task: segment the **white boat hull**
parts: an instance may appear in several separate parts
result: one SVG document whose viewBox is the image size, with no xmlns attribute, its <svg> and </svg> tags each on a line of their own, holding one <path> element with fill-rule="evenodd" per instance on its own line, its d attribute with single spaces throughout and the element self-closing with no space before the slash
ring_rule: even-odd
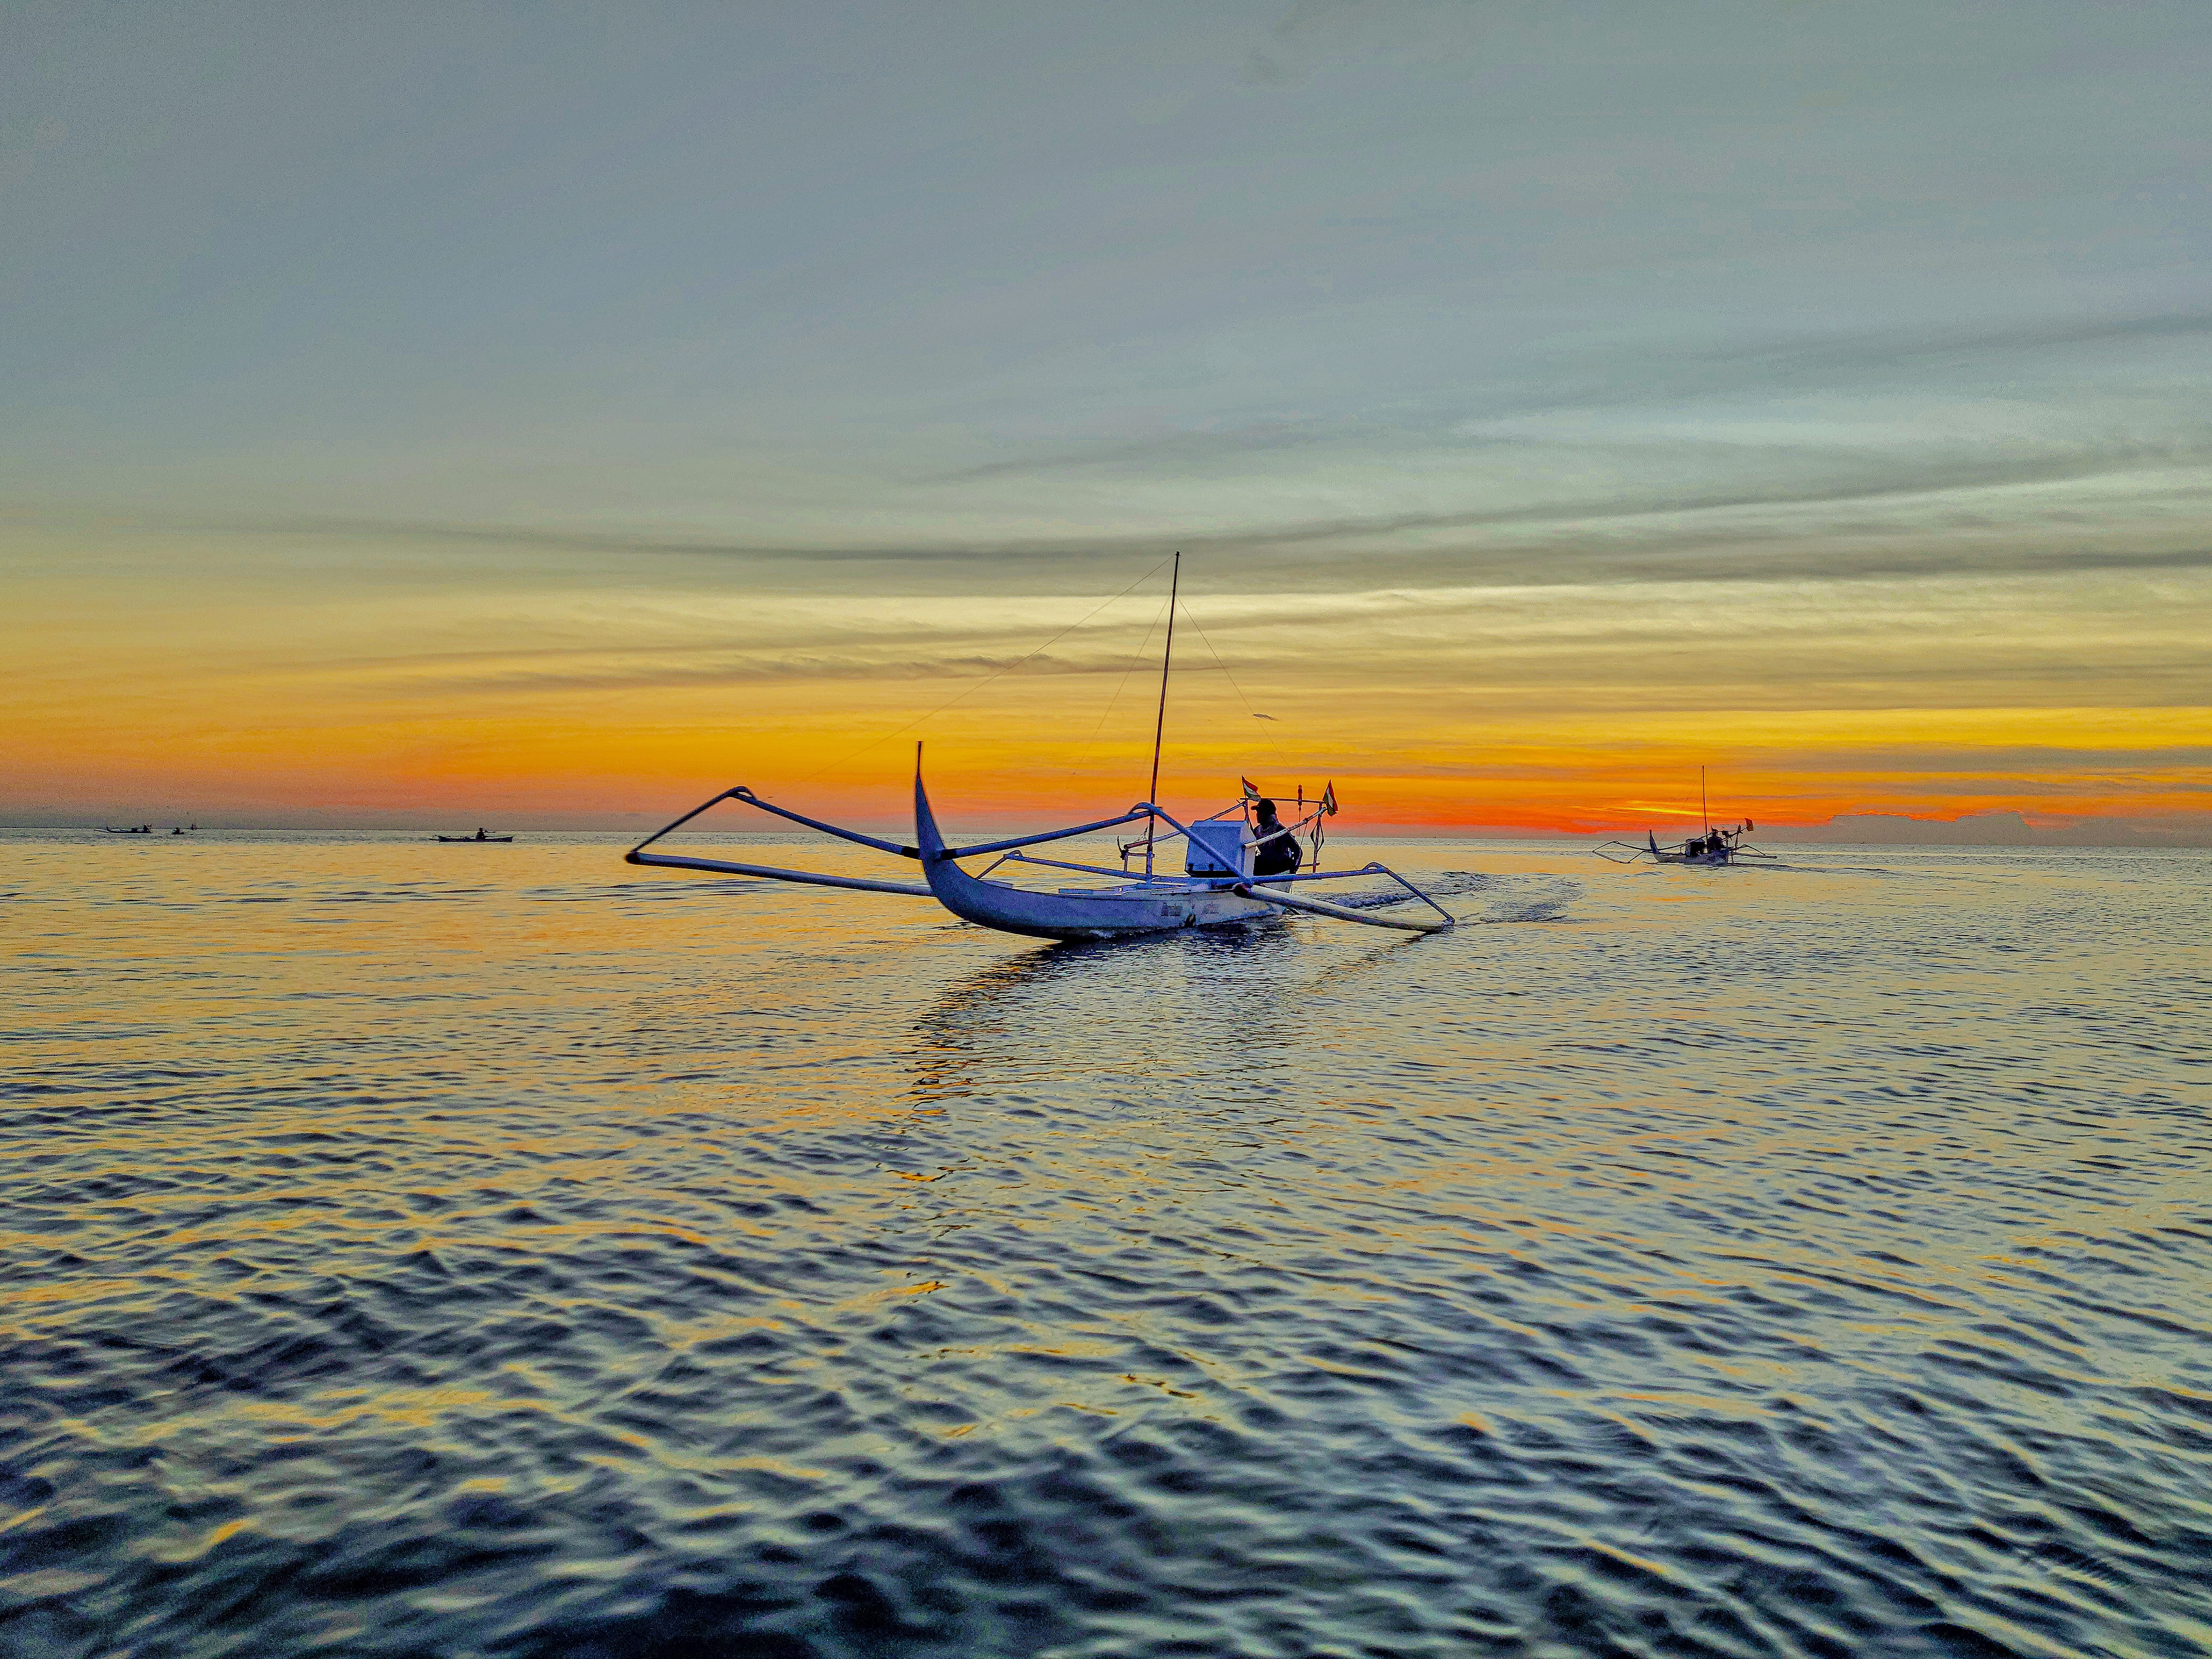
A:
<svg viewBox="0 0 2212 1659">
<path fill-rule="evenodd" d="M 971 877 L 949 857 L 918 772 L 915 792 L 917 843 L 927 885 L 945 908 L 966 921 L 1013 933 L 1066 940 L 1101 939 L 1186 928 L 1242 923 L 1279 914 L 1275 907 L 1228 891 L 1199 884 L 1051 892 L 1026 890 Z"/>
</svg>

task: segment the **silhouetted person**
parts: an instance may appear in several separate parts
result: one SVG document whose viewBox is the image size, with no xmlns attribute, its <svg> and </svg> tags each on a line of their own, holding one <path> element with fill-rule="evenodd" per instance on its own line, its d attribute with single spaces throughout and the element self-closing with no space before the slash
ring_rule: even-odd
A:
<svg viewBox="0 0 2212 1659">
<path fill-rule="evenodd" d="M 1259 843 L 1255 848 L 1254 873 L 1261 877 L 1295 873 L 1301 861 L 1301 850 L 1296 840 L 1279 823 L 1274 801 L 1262 798 L 1256 802 L 1255 836 Z"/>
</svg>

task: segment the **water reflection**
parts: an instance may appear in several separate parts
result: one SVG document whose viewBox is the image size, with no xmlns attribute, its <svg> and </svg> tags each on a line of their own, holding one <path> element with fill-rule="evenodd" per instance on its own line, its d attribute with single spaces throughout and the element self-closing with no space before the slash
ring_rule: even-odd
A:
<svg viewBox="0 0 2212 1659">
<path fill-rule="evenodd" d="M 1471 921 L 1562 920 L 1407 939 L 1301 921 L 1103 946 L 1027 946 L 892 902 L 611 878 L 611 847 L 516 844 L 464 885 L 425 867 L 426 848 L 358 839 L 168 850 L 21 847 L 0 1024 L 20 1078 L 0 1146 L 0 1645 L 24 1652 L 291 1650 L 501 1655 L 1302 1652 L 2183 1652 L 2202 1626 L 2205 1261 L 2200 864 L 2155 857 L 1826 862 L 1758 882 L 1600 881 L 1552 854 L 1495 854 L 1452 904 Z"/>
<path fill-rule="evenodd" d="M 1310 955 L 1295 927 L 1273 919 L 1246 927 L 1176 931 L 1134 941 L 1061 943 L 1023 951 L 951 981 L 915 1023 L 912 1059 L 925 1089 L 941 1093 L 957 1074 L 965 1090 L 986 1061 L 1077 1067 L 1102 1031 L 1135 1036 L 1149 1028 L 1158 1053 L 1181 1052 L 1229 1044 L 1253 1061 L 1297 1042 L 1296 999 L 1280 995 L 1279 979 Z"/>
</svg>

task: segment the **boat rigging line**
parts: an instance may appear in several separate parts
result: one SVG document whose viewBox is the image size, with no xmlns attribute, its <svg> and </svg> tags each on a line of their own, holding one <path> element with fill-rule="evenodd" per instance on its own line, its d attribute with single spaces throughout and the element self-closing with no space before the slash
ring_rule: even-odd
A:
<svg viewBox="0 0 2212 1659">
<path fill-rule="evenodd" d="M 945 703 L 892 731 L 880 734 L 794 781 L 805 782 L 820 777 L 883 742 L 910 732 L 946 711 L 997 679 L 1028 664 L 1059 641 L 1153 576 L 1169 561 L 1161 561 L 1120 592 L 1113 596 L 1056 634 L 1024 658 L 977 680 Z"/>
<path fill-rule="evenodd" d="M 1164 645 L 1161 683 L 1150 781 L 1146 800 L 1157 801 L 1161 752 L 1179 588 L 1180 552 L 1178 549 L 1174 555 L 1168 613 L 1168 629 Z M 1152 880 L 1154 871 L 1153 836 L 1146 835 L 1145 876 L 1147 882 Z"/>
<path fill-rule="evenodd" d="M 1094 744 L 1103 730 L 1131 677 L 1148 659 L 1150 641 L 1166 616 L 1164 603 L 1149 624 L 1146 632 L 1109 699 L 1091 736 Z M 1072 766 L 1065 769 L 1072 775 Z"/>
</svg>

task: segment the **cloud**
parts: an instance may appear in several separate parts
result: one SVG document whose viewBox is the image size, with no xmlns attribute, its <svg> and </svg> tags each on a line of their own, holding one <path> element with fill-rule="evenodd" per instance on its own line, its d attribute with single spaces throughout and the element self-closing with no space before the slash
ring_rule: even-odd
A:
<svg viewBox="0 0 2212 1659">
<path fill-rule="evenodd" d="M 1680 362 L 1742 368 L 1765 377 L 1807 375 L 1824 382 L 1838 371 L 1915 364 L 1929 358 L 1984 357 L 2112 342 L 2163 343 L 2212 337 L 2212 312 L 2191 310 L 2109 318 L 2057 317 L 2018 322 L 1995 328 L 1949 326 L 1887 329 L 1717 349 L 1683 357 Z"/>
<path fill-rule="evenodd" d="M 1919 772 L 1962 775 L 2000 772 L 2027 775 L 2125 773 L 2136 775 L 2179 770 L 2212 770 L 2212 746 L 2149 744 L 2139 748 L 2093 748 L 1992 744 L 1986 746 L 1932 745 L 1909 749 L 1851 748 L 1816 751 L 1777 750 L 1764 756 L 1765 763 L 1808 774 Z"/>
<path fill-rule="evenodd" d="M 1820 824 L 1762 829 L 1759 839 L 1780 844 L 1829 844 L 1888 846 L 2085 847 L 2137 848 L 2212 846 L 2212 812 L 2063 817 L 2038 813 L 2033 819 L 2015 810 L 1996 810 L 1945 818 L 1886 813 L 1839 814 Z"/>
<path fill-rule="evenodd" d="M 1272 27 L 1263 43 L 1250 49 L 1244 60 L 1240 78 L 1249 84 L 1280 88 L 1333 63 L 1389 58 L 1436 62 L 1465 56 L 1479 44 L 1482 23 L 1506 9 L 1497 0 L 1477 5 L 1473 0 L 1299 0 Z"/>
<path fill-rule="evenodd" d="M 1308 592 L 1276 588 L 1189 596 L 1177 684 L 1193 695 L 1232 679 L 1242 698 L 1294 726 L 1350 714 L 1402 725 L 1416 696 L 1419 718 L 1550 717 L 1654 711 L 2185 705 L 2202 699 L 2202 641 L 2212 586 L 2197 574 L 2159 576 L 2155 599 L 2134 577 L 2008 574 L 1884 586 L 1850 580 L 1497 585 Z M 404 597 L 313 605 L 244 629 L 228 651 L 202 651 L 191 672 L 195 685 L 270 676 L 307 688 L 310 699 L 359 704 L 442 697 L 476 706 L 579 693 L 787 683 L 872 688 L 1007 676 L 1008 687 L 1056 685 L 1055 708 L 1158 660 L 1164 594 L 1147 591 L 1102 605 L 1102 596 L 874 595 L 581 588 L 525 596 L 480 586 L 443 598 L 438 649 L 393 649 L 419 637 L 421 606 Z M 1994 768 L 2096 770 L 2087 753 L 2039 761 L 2025 752 Z M 1859 765 L 1854 750 L 1800 759 L 1801 770 L 1843 774 Z M 121 663 L 106 672 L 112 696 L 139 682 Z"/>
<path fill-rule="evenodd" d="M 1096 531 L 1042 534 L 984 525 L 928 537 L 828 535 L 811 542 L 675 533 L 658 526 L 507 524 L 378 516 L 238 516 L 17 510 L 15 519 L 116 536 L 253 538 L 256 542 L 434 547 L 488 554 L 556 553 L 607 561 L 610 572 L 640 558 L 738 564 L 769 591 L 960 591 L 1069 592 L 1111 586 L 1179 547 L 1195 590 L 1249 586 L 1261 569 L 1267 582 L 1310 592 L 1401 584 L 1765 580 L 1796 576 L 1856 581 L 1948 574 L 2200 568 L 2212 559 L 2212 431 L 2156 439 L 1917 446 L 1918 453 L 1827 444 L 1757 446 L 1673 438 L 1604 444 L 1475 434 L 1450 446 L 1468 483 L 1442 487 L 1492 498 L 1467 507 L 1297 515 L 1281 507 L 1317 492 L 1262 478 L 1237 485 L 1239 526 L 1134 530 L 1104 520 Z M 1200 434 L 997 465 L 1003 474 L 1121 467 L 1149 454 L 1212 455 L 1329 446 L 1326 433 L 1272 427 L 1255 434 Z"/>
</svg>

